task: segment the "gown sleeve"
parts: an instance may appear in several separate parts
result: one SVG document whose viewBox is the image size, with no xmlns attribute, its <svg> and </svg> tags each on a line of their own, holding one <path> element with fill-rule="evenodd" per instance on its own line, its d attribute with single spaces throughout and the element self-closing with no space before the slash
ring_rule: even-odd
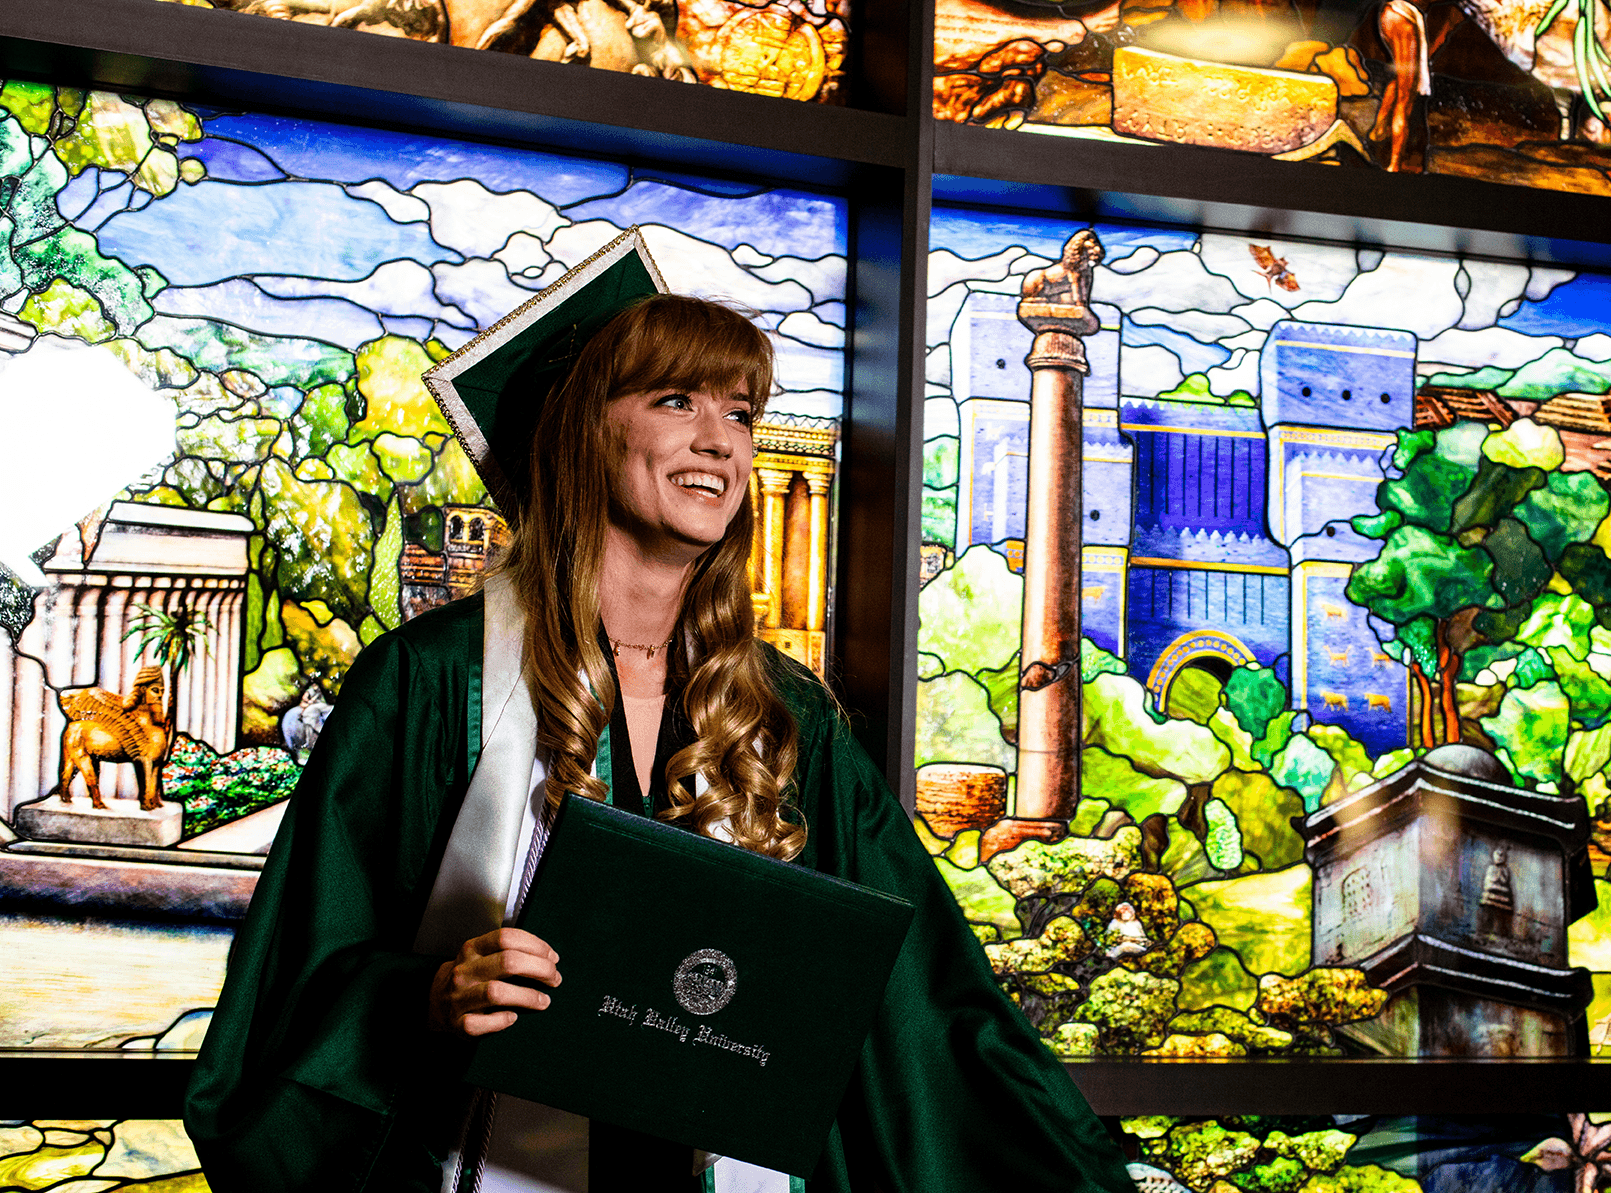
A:
<svg viewBox="0 0 1611 1193">
<path fill-rule="evenodd" d="M 1124 1157 L 1063 1068 L 994 980 L 988 961 L 936 867 L 917 839 L 909 819 L 820 686 L 797 676 L 778 685 L 795 711 L 801 735 L 797 789 L 810 834 L 802 864 L 913 901 L 916 912 L 837 1120 L 838 1147 L 831 1139 L 810 1191 L 866 1189 L 871 1175 L 884 1193 L 970 1193 L 985 1189 L 1070 1193 L 1101 1190 L 1134 1193 Z"/>
<path fill-rule="evenodd" d="M 481 646 L 480 600 L 472 598 L 418 618 L 372 644 L 354 663 L 289 804 L 246 917 L 233 944 L 226 980 L 189 1088 L 185 1121 L 214 1193 L 286 1193 L 291 1190 L 436 1190 L 441 1159 L 454 1140 L 440 1138 L 458 1120 L 448 1103 L 459 1096 L 454 1040 L 425 1030 L 427 990 L 441 959 L 412 953 L 413 936 L 467 779 L 465 709 Z"/>
</svg>

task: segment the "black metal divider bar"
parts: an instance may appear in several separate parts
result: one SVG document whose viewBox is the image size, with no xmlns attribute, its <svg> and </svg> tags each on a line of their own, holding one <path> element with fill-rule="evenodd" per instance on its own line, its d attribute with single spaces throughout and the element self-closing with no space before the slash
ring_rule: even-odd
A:
<svg viewBox="0 0 1611 1193">
<path fill-rule="evenodd" d="M 1417 1114 L 1490 1115 L 1508 1113 L 1581 1113 L 1611 1107 L 1611 1062 L 1586 1060 L 1433 1060 L 1377 1058 L 1209 1061 L 1161 1061 L 1142 1058 L 1100 1059 L 1066 1066 L 1096 1112 L 1103 1115 L 1163 1114 L 1211 1117 L 1232 1114 L 1299 1115 L 1340 1114 Z"/>
<path fill-rule="evenodd" d="M 1187 146 L 1140 146 L 1040 135 L 1006 135 L 990 129 L 936 121 L 933 165 L 938 196 L 1009 206 L 1050 208 L 1077 218 L 1125 217 L 1215 228 L 1365 241 L 1391 247 L 1515 255 L 1603 266 L 1611 264 L 1606 197 L 1486 182 L 1446 175 L 1395 174 L 1380 170 L 1275 161 L 1258 155 Z"/>
<path fill-rule="evenodd" d="M 1107 1116 L 1154 1114 L 1213 1117 L 1231 1114 L 1412 1114 L 1491 1115 L 1524 1109 L 1529 1114 L 1603 1111 L 1611 1107 L 1611 1062 L 1524 1060 L 1383 1060 L 1357 1059 L 1300 1061 L 1104 1060 L 1068 1064 L 1068 1070 L 1097 1114 Z M 159 1056 L 110 1053 L 0 1051 L 0 1118 L 176 1118 L 182 1115 L 183 1092 L 194 1062 L 187 1053 Z"/>
<path fill-rule="evenodd" d="M 908 122 L 906 153 L 899 169 L 863 168 L 852 191 L 852 329 L 849 396 L 842 488 L 836 622 L 838 676 L 849 707 L 858 713 L 854 728 L 908 811 L 914 807 L 915 671 L 917 636 L 917 577 L 922 460 L 927 242 L 931 196 L 932 122 L 927 117 L 932 71 L 928 53 L 907 52 L 905 108 L 924 115 Z M 933 7 L 924 0 L 906 6 L 906 45 L 925 48 L 932 43 Z"/>
</svg>

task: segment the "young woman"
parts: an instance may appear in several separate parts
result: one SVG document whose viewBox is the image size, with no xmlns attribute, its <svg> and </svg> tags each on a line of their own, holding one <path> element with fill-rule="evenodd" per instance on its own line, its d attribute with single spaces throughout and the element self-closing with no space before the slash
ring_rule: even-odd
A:
<svg viewBox="0 0 1611 1193">
<path fill-rule="evenodd" d="M 667 294 L 631 304 L 589 340 L 538 416 L 508 563 L 483 594 L 433 611 L 378 639 L 354 664 L 288 811 L 232 958 L 228 980 L 192 1085 L 187 1124 L 216 1193 L 238 1190 L 437 1190 L 482 1153 L 488 1115 L 455 1077 L 467 1042 L 564 997 L 563 972 L 586 957 L 559 957 L 541 938 L 505 926 L 553 800 L 573 791 L 912 900 L 916 915 L 809 1191 L 1130 1190 L 1122 1158 L 1059 1065 L 996 985 L 981 950 L 903 813 L 814 676 L 755 639 L 749 587 L 751 428 L 773 386 L 767 338 L 730 308 Z M 672 1193 L 707 1187 L 689 1149 L 593 1124 L 592 1190 Z M 490 836 L 514 844 L 512 867 L 504 845 L 489 845 L 476 786 L 498 768 L 520 772 L 518 813 Z M 500 731 L 533 716 L 535 749 L 498 754 Z M 505 674 L 526 677 L 504 705 L 495 691 Z"/>
</svg>

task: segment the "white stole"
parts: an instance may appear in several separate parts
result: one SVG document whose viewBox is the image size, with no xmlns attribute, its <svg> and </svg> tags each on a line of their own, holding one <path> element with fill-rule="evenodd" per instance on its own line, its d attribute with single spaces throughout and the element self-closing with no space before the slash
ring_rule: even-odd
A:
<svg viewBox="0 0 1611 1193">
<path fill-rule="evenodd" d="M 544 799 L 542 784 L 546 769 L 537 752 L 537 725 L 533 705 L 522 677 L 524 626 L 508 575 L 498 572 L 485 585 L 480 755 L 447 845 L 414 944 L 414 952 L 454 956 L 465 941 L 502 926 L 512 883 L 519 880 L 514 867 L 528 844 L 521 831 L 534 799 Z"/>
</svg>

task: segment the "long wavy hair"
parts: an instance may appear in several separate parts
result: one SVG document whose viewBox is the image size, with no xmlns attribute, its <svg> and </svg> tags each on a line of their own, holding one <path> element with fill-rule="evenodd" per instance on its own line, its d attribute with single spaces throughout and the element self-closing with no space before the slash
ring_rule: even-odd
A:
<svg viewBox="0 0 1611 1193">
<path fill-rule="evenodd" d="M 549 756 L 548 798 L 558 801 L 568 791 L 603 800 L 608 789 L 590 770 L 617 696 L 615 680 L 598 641 L 601 624 L 599 590 L 610 505 L 610 478 L 620 447 L 606 420 L 606 406 L 613 397 L 667 388 L 747 394 L 754 417 L 761 415 L 773 384 L 772 344 L 742 313 L 720 304 L 678 295 L 659 295 L 620 313 L 585 345 L 573 369 L 545 400 L 531 446 L 530 490 L 514 524 L 506 566 L 526 620 L 525 648 L 541 744 Z M 790 859 L 805 845 L 806 830 L 787 794 L 797 761 L 797 727 L 769 679 L 762 645 L 756 640 L 748 572 L 754 526 L 747 496 L 721 539 L 695 562 L 683 600 L 675 646 L 667 653 L 671 683 L 682 687 L 682 708 L 697 739 L 670 759 L 666 776 L 671 805 L 661 816 L 769 856 Z M 695 774 L 709 781 L 703 794 L 692 792 Z"/>
</svg>

